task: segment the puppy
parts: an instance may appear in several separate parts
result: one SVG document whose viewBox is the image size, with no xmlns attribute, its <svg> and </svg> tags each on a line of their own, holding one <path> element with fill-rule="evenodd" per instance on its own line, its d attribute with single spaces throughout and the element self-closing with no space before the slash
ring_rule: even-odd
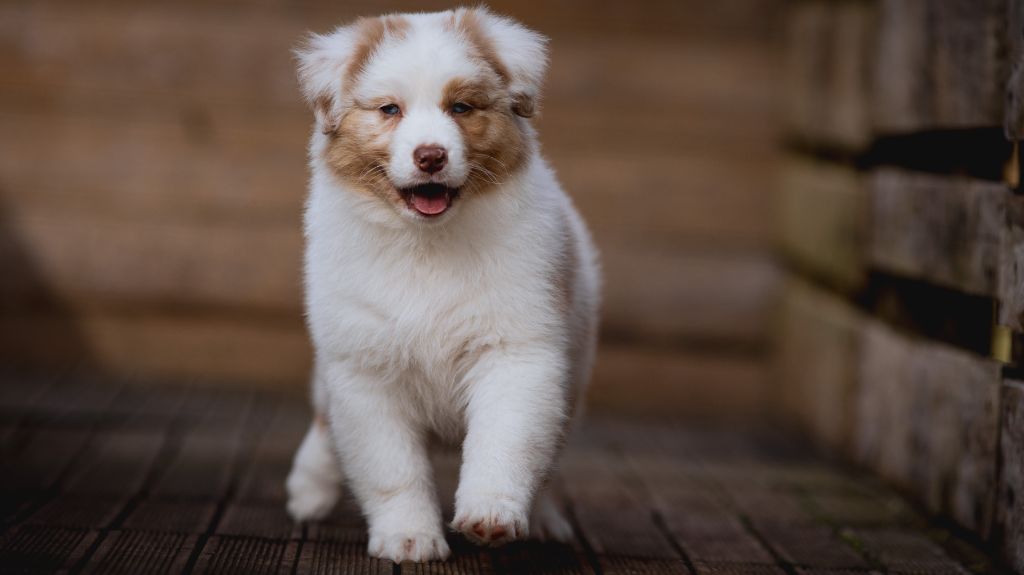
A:
<svg viewBox="0 0 1024 575">
<path fill-rule="evenodd" d="M 480 545 L 497 545 L 533 534 L 566 539 L 572 531 L 544 487 L 577 406 L 594 358 L 599 290 L 597 255 L 583 222 L 542 157 L 530 117 L 535 113 L 546 60 L 545 38 L 508 19 L 479 8 L 363 19 L 325 35 L 315 35 L 298 52 L 300 84 L 316 118 L 309 148 L 311 175 L 305 221 L 305 274 L 308 323 L 315 351 L 312 391 L 316 417 L 298 451 L 287 482 L 289 514 L 300 522 L 325 517 L 339 498 L 344 477 L 369 523 L 369 555 L 396 561 L 445 559 L 449 554 L 427 448 L 435 438 L 462 446 L 462 461 L 451 527 Z"/>
</svg>

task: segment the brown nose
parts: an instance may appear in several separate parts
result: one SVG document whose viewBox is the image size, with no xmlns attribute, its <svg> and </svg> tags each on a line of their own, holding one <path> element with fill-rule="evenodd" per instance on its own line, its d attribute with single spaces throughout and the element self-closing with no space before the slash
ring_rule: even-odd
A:
<svg viewBox="0 0 1024 575">
<path fill-rule="evenodd" d="M 414 160 L 419 169 L 431 174 L 435 173 L 443 169 L 447 161 L 446 150 L 442 147 L 434 145 L 428 145 L 426 146 L 420 146 L 415 149 L 413 153 Z"/>
</svg>

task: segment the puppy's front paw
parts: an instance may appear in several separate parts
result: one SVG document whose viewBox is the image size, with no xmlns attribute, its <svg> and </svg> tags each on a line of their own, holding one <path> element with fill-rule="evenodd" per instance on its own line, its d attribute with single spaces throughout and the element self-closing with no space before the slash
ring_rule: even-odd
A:
<svg viewBox="0 0 1024 575">
<path fill-rule="evenodd" d="M 368 552 L 372 557 L 391 560 L 397 563 L 408 560 L 418 562 L 447 559 L 450 553 L 449 548 L 440 530 L 436 532 L 421 533 L 399 532 L 394 533 L 371 530 L 368 548 Z"/>
<path fill-rule="evenodd" d="M 480 545 L 498 546 L 516 540 L 525 538 L 528 534 L 529 522 L 523 506 L 509 497 L 497 496 L 477 499 L 472 503 L 458 505 L 455 517 L 451 524 L 452 528 L 462 533 L 471 541 Z"/>
</svg>

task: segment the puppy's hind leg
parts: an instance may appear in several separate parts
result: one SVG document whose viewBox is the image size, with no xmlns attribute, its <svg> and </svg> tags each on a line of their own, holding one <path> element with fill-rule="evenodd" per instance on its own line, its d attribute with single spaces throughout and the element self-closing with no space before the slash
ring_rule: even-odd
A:
<svg viewBox="0 0 1024 575">
<path fill-rule="evenodd" d="M 341 468 L 326 423 L 321 416 L 317 416 L 311 425 L 295 456 L 292 468 L 286 480 L 286 486 L 288 497 L 287 509 L 292 518 L 297 521 L 319 520 L 327 516 L 339 500 L 341 493 L 342 477 Z"/>
</svg>

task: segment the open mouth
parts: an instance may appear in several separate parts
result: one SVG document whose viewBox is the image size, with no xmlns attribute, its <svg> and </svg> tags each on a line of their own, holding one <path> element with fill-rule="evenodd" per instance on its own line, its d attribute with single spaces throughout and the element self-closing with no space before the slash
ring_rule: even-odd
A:
<svg viewBox="0 0 1024 575">
<path fill-rule="evenodd" d="M 399 190 L 401 195 L 411 209 L 426 217 L 437 217 L 447 211 L 458 194 L 458 189 L 448 187 L 442 184 L 434 183 L 429 183 Z"/>
</svg>

